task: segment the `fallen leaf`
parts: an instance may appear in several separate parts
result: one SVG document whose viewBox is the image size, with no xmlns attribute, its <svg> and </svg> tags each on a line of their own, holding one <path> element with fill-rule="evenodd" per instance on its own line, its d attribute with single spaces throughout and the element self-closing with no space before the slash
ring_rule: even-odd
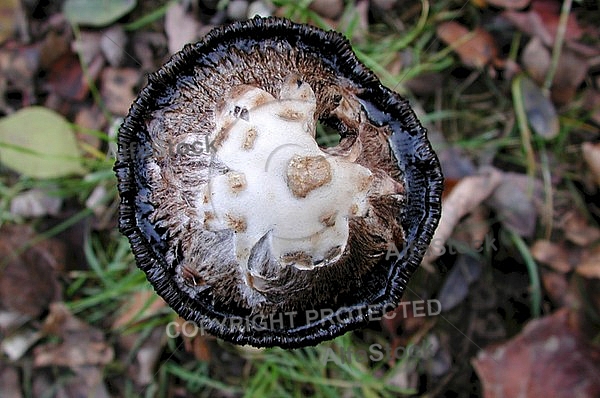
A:
<svg viewBox="0 0 600 398">
<path fill-rule="evenodd" d="M 588 142 L 582 144 L 582 149 L 583 157 L 588 166 L 591 173 L 595 180 L 597 185 L 600 187 L 600 143 L 593 144 Z"/>
<path fill-rule="evenodd" d="M 476 281 L 480 277 L 483 267 L 479 260 L 471 256 L 460 254 L 453 267 L 446 277 L 438 296 L 438 299 L 444 312 L 451 310 L 463 301 L 467 296 L 469 292 L 469 285 Z"/>
<path fill-rule="evenodd" d="M 569 283 L 565 274 L 548 270 L 549 269 L 541 269 L 541 279 L 544 290 L 556 307 L 563 307 L 569 304 L 569 295 L 571 294 L 569 291 Z"/>
<path fill-rule="evenodd" d="M 61 295 L 58 273 L 64 266 L 66 254 L 66 250 L 60 241 L 52 240 L 42 241 L 23 251 L 23 246 L 37 237 L 29 226 L 3 226 L 0 230 L 0 288 L 0 304 L 5 308 L 35 318 L 43 313 L 51 302 L 60 299 Z"/>
<path fill-rule="evenodd" d="M 531 252 L 535 260 L 547 265 L 556 271 L 563 273 L 569 272 L 573 269 L 573 265 L 570 262 L 569 253 L 563 244 L 556 243 L 546 240 L 537 240 L 531 248 Z"/>
<path fill-rule="evenodd" d="M 344 9 L 344 4 L 343 0 L 315 0 L 310 3 L 309 8 L 317 13 L 323 17 L 334 20 L 338 18 L 341 14 Z"/>
<path fill-rule="evenodd" d="M 464 248 L 463 252 L 471 251 L 479 253 L 486 244 L 486 240 L 490 238 L 489 234 L 490 230 L 489 212 L 486 206 L 482 205 L 479 205 L 460 221 L 460 224 L 453 230 L 452 238 L 457 250 L 463 248 Z"/>
<path fill-rule="evenodd" d="M 575 97 L 577 90 L 586 78 L 589 68 L 589 63 L 585 57 L 576 53 L 568 48 L 564 48 L 561 53 L 556 71 L 553 80 L 551 90 L 551 96 L 553 101 L 558 104 L 567 104 Z"/>
<path fill-rule="evenodd" d="M 600 246 L 596 246 L 596 247 L 590 250 L 586 250 L 583 255 L 581 264 L 575 269 L 578 274 L 583 276 L 587 278 L 593 278 L 600 279 Z"/>
<path fill-rule="evenodd" d="M 151 72 L 157 69 L 160 65 L 160 61 L 168 51 L 168 44 L 167 39 L 164 34 L 158 32 L 138 31 L 133 34 L 132 42 L 136 43 L 133 49 L 133 57 L 142 64 L 141 71 L 144 72 Z"/>
<path fill-rule="evenodd" d="M 61 26 L 62 30 L 56 29 L 50 30 L 45 36 L 40 46 L 40 68 L 45 70 L 50 68 L 60 57 L 70 52 L 70 47 L 72 39 L 70 29 L 66 26 Z"/>
<path fill-rule="evenodd" d="M 6 113 L 12 113 L 13 109 L 6 102 L 5 94 L 8 90 L 20 93 L 22 98 L 20 106 L 28 106 L 35 102 L 34 79 L 38 71 L 40 59 L 40 52 L 39 47 L 35 45 L 14 47 L 6 44 L 5 48 L 0 48 L 0 109 Z"/>
<path fill-rule="evenodd" d="M 530 10 L 526 12 L 522 12 L 511 10 L 504 11 L 501 15 L 508 20 L 521 31 L 530 35 L 539 37 L 546 46 L 553 47 L 559 23 L 560 15 L 560 3 L 555 1 L 534 1 Z M 574 41 L 580 39 L 583 33 L 577 22 L 575 15 L 571 13 L 568 18 L 565 39 L 569 41 Z"/>
<path fill-rule="evenodd" d="M 42 190 L 36 188 L 20 193 L 13 198 L 10 203 L 10 210 L 11 214 L 27 218 L 40 217 L 48 215 L 56 215 L 59 213 L 63 200 L 59 197 L 55 195 L 50 195 Z"/>
<path fill-rule="evenodd" d="M 124 16 L 133 10 L 137 4 L 137 0 L 104 0 L 100 1 L 94 0 L 66 0 L 63 5 L 63 12 L 73 24 L 95 27 L 101 27 L 106 26 Z"/>
<path fill-rule="evenodd" d="M 42 374 L 45 367 L 52 368 L 52 379 L 48 380 L 54 388 L 61 388 L 56 396 L 73 397 L 91 397 L 106 398 L 110 397 L 104 381 L 105 376 L 104 367 L 114 359 L 114 349 L 106 343 L 103 333 L 98 329 L 94 328 L 72 315 L 63 303 L 55 303 L 50 306 L 50 311 L 44 322 L 42 330 L 51 337 L 48 343 L 35 347 L 33 351 L 33 365 L 37 375 Z M 68 368 L 69 377 L 65 381 L 58 383 L 59 378 L 63 378 L 65 374 L 57 369 L 59 367 Z M 49 391 L 48 387 L 35 383 L 33 391 Z M 43 395 L 38 393 L 34 396 Z M 45 384 L 43 378 L 41 382 Z"/>
<path fill-rule="evenodd" d="M 524 237 L 532 237 L 535 231 L 537 216 L 535 204 L 535 199 L 541 197 L 542 194 L 539 182 L 523 174 L 513 173 L 503 173 L 500 183 L 491 196 L 487 203 L 497 212 L 503 226 Z"/>
<path fill-rule="evenodd" d="M 82 101 L 89 92 L 89 86 L 83 72 L 79 59 L 75 54 L 68 52 L 59 57 L 49 68 L 48 75 L 46 82 L 47 88 L 51 93 L 56 94 L 62 98 L 78 101 Z"/>
<path fill-rule="evenodd" d="M 171 54 L 181 50 L 185 44 L 196 41 L 198 37 L 198 31 L 200 27 L 199 22 L 195 19 L 191 13 L 186 12 L 186 5 L 182 3 L 176 2 L 171 5 L 167 11 L 165 18 L 165 30 L 168 40 L 168 49 Z"/>
<path fill-rule="evenodd" d="M 100 47 L 105 58 L 111 66 L 116 67 L 122 65 L 125 55 L 125 47 L 127 44 L 127 37 L 123 28 L 121 25 L 114 25 L 104 31 L 100 40 Z"/>
<path fill-rule="evenodd" d="M 95 366 L 87 366 L 83 367 L 80 367 L 75 370 L 75 374 L 67 379 L 63 386 L 58 387 L 57 396 L 70 397 L 84 397 L 105 398 L 109 398 L 114 395 L 109 394 L 108 389 L 104 382 L 105 375 L 103 370 L 99 367 Z"/>
<path fill-rule="evenodd" d="M 104 141 L 101 137 L 105 133 L 99 134 L 106 127 L 107 121 L 105 116 L 98 106 L 94 106 L 82 108 L 76 115 L 74 121 L 76 133 L 76 139 L 79 146 L 86 157 L 95 158 L 95 153 L 89 153 L 95 150 L 100 150 Z"/>
<path fill-rule="evenodd" d="M 81 62 L 87 65 L 91 64 L 93 60 L 102 55 L 102 51 L 101 44 L 103 36 L 103 31 L 98 31 L 82 30 L 76 39 L 72 44 L 73 52 L 77 53 L 81 58 Z"/>
<path fill-rule="evenodd" d="M 214 336 L 204 333 L 202 329 L 190 329 L 189 326 L 183 318 L 177 317 L 175 321 L 177 325 L 177 332 L 181 334 L 184 344 L 185 350 L 193 354 L 196 359 L 203 362 L 210 362 L 211 358 L 211 353 L 209 345 L 209 341 L 215 340 Z"/>
<path fill-rule="evenodd" d="M 487 0 L 487 3 L 500 8 L 516 10 L 517 9 L 522 9 L 528 6 L 531 0 Z"/>
<path fill-rule="evenodd" d="M 146 386 L 154 382 L 157 368 L 166 343 L 168 338 L 166 334 L 164 324 L 154 328 L 150 334 L 146 336 L 146 332 L 130 333 L 118 333 L 119 348 L 117 361 L 121 361 L 129 364 L 126 375 L 139 386 Z"/>
<path fill-rule="evenodd" d="M 45 332 L 60 338 L 59 342 L 54 341 L 38 346 L 34 350 L 34 367 L 55 366 L 64 366 L 74 369 L 86 366 L 102 366 L 112 362 L 114 355 L 113 349 L 105 341 L 103 333 L 98 329 L 94 328 L 72 315 L 63 303 L 55 303 L 50 305 L 50 312 L 45 321 L 43 328 Z"/>
<path fill-rule="evenodd" d="M 148 290 L 143 290 L 134 294 L 129 303 L 120 313 L 113 323 L 111 328 L 118 329 L 130 325 L 136 322 L 141 322 L 158 313 L 158 311 L 166 306 L 166 303 L 152 291 Z"/>
<path fill-rule="evenodd" d="M 589 245 L 600 238 L 600 230 L 592 226 L 590 226 L 583 216 L 575 210 L 566 213 L 562 220 L 560 222 L 560 227 L 564 230 L 565 236 L 568 240 L 576 244 L 576 245 L 584 247 Z"/>
<path fill-rule="evenodd" d="M 128 112 L 131 105 L 136 97 L 136 93 L 135 88 L 140 76 L 138 70 L 131 68 L 118 68 L 106 67 L 102 73 L 102 82 L 101 93 L 104 100 L 109 111 L 116 115 L 125 116 Z"/>
<path fill-rule="evenodd" d="M 37 106 L 22 109 L 15 113 L 0 119 L 0 162 L 23 175 L 36 178 L 55 178 L 84 173 L 79 152 L 71 126 L 62 116 L 49 109 Z"/>
<path fill-rule="evenodd" d="M 453 46 L 454 51 L 459 55 L 463 64 L 469 67 L 481 68 L 491 63 L 497 59 L 498 55 L 498 50 L 493 36 L 485 30 L 479 27 L 471 32 L 464 26 L 454 21 L 449 21 L 439 25 L 436 30 L 437 36 L 446 44 Z"/>
<path fill-rule="evenodd" d="M 564 308 L 549 316 L 529 322 L 520 334 L 502 345 L 480 351 L 472 362 L 483 386 L 483 394 L 485 398 L 551 397 L 555 398 L 590 397 L 600 396 L 600 351 L 587 343 L 573 325 L 569 323 L 570 311 Z"/>
<path fill-rule="evenodd" d="M 424 262 L 430 263 L 445 252 L 443 246 L 462 217 L 468 214 L 491 195 L 501 182 L 503 178 L 502 173 L 493 168 L 485 168 L 476 175 L 465 177 L 457 184 L 443 201 L 441 218 L 437 229 L 432 239 L 435 245 L 431 246 L 425 255 Z"/>
<path fill-rule="evenodd" d="M 529 41 L 525 47 L 521 56 L 521 62 L 531 78 L 539 84 L 543 84 L 551 64 L 551 54 L 549 49 L 544 45 L 539 37 L 534 36 Z"/>
<path fill-rule="evenodd" d="M 521 93 L 526 114 L 529 123 L 535 133 L 548 140 L 554 138 L 559 134 L 560 126 L 556 110 L 552 102 L 543 93 L 541 89 L 537 84 L 527 77 L 523 77 L 520 81 L 521 85 Z"/>
<path fill-rule="evenodd" d="M 11 361 L 17 361 L 22 358 L 31 347 L 40 340 L 43 336 L 39 331 L 28 327 L 24 327 L 7 336 L 4 336 L 0 344 L 3 352 Z"/>
<path fill-rule="evenodd" d="M 445 144 L 437 152 L 440 163 L 441 164 L 445 180 L 459 180 L 464 177 L 474 174 L 476 172 L 476 168 L 471 158 L 465 154 L 465 152 L 455 146 Z"/>
</svg>

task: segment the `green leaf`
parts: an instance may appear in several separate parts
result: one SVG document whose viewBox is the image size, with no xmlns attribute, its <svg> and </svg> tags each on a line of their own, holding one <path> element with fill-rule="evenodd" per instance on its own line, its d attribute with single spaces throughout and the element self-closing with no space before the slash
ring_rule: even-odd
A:
<svg viewBox="0 0 600 398">
<path fill-rule="evenodd" d="M 138 0 L 66 0 L 63 7 L 63 11 L 71 23 L 88 26 L 97 27 L 104 27 L 114 22 L 134 9 Z"/>
<path fill-rule="evenodd" d="M 81 174 L 85 172 L 82 166 L 80 154 L 73 131 L 67 120 L 55 112 L 43 107 L 29 107 L 0 119 L 0 162 L 12 169 L 26 176 L 37 178 L 55 178 L 75 174 Z"/>
</svg>

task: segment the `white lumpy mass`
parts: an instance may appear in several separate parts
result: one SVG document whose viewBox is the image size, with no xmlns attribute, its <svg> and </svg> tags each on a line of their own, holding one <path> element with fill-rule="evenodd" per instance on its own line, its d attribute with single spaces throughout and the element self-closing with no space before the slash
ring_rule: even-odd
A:
<svg viewBox="0 0 600 398">
<path fill-rule="evenodd" d="M 312 269 L 336 261 L 345 249 L 349 234 L 349 218 L 364 216 L 368 208 L 366 195 L 372 179 L 370 170 L 339 156 L 331 156 L 319 148 L 315 140 L 315 94 L 309 85 L 291 76 L 284 84 L 278 99 L 258 87 L 240 86 L 233 89 L 229 98 L 225 99 L 226 106 L 217 115 L 216 129 L 212 135 L 216 156 L 229 170 L 224 174 L 215 172 L 196 206 L 204 216 L 204 224 L 207 229 L 215 231 L 229 229 L 234 231 L 235 256 L 244 272 L 252 249 L 261 239 L 266 239 L 272 256 L 282 266 L 294 266 L 299 269 Z"/>
</svg>

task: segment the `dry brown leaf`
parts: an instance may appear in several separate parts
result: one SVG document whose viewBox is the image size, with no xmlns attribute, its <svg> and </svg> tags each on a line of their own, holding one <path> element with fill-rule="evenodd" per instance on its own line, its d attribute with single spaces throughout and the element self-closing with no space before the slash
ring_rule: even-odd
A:
<svg viewBox="0 0 600 398">
<path fill-rule="evenodd" d="M 96 59 L 102 56 L 101 51 L 102 53 L 101 42 L 104 33 L 100 31 L 82 30 L 75 41 L 72 44 L 72 50 L 81 56 L 83 62 L 87 65 L 91 64 Z"/>
<path fill-rule="evenodd" d="M 551 90 L 551 96 L 553 101 L 558 104 L 567 104 L 574 98 L 578 88 L 585 79 L 589 69 L 589 63 L 585 57 L 568 48 L 564 48 L 561 52 L 558 65 L 553 80 Z"/>
<path fill-rule="evenodd" d="M 588 142 L 582 144 L 582 149 L 583 157 L 587 164 L 591 173 L 596 181 L 596 183 L 600 188 L 600 143 L 593 144 Z"/>
<path fill-rule="evenodd" d="M 127 36 L 122 26 L 117 24 L 110 27 L 103 32 L 100 42 L 100 47 L 105 58 L 112 67 L 117 67 L 122 64 L 126 54 L 125 52 L 125 48 L 127 44 Z"/>
<path fill-rule="evenodd" d="M 36 347 L 34 351 L 34 366 L 38 367 L 51 366 L 64 366 L 74 369 L 86 366 L 104 366 L 113 360 L 114 354 L 112 347 L 105 342 L 103 333 L 98 329 L 94 328 L 73 316 L 63 304 L 55 303 L 50 306 L 50 312 L 44 323 L 43 330 L 60 338 L 61 342 L 52 342 Z"/>
<path fill-rule="evenodd" d="M 497 188 L 490 197 L 488 204 L 497 212 L 501 222 L 505 227 L 524 237 L 532 237 L 535 231 L 537 216 L 535 205 L 536 199 L 542 198 L 542 191 L 539 182 L 523 174 L 513 173 L 503 173 L 501 181 Z"/>
<path fill-rule="evenodd" d="M 563 307 L 569 304 L 569 298 L 570 294 L 569 287 L 569 283 L 565 274 L 548 270 L 549 269 L 541 269 L 541 279 L 544 290 L 552 302 L 558 307 Z"/>
<path fill-rule="evenodd" d="M 47 81 L 46 82 L 48 90 L 62 98 L 77 101 L 82 101 L 89 92 L 89 87 L 88 82 L 83 73 L 79 59 L 74 53 L 69 52 L 64 54 L 55 61 L 49 69 Z"/>
<path fill-rule="evenodd" d="M 469 67 L 481 68 L 494 62 L 498 56 L 498 50 L 494 38 L 490 33 L 479 27 L 470 33 L 466 27 L 455 21 L 441 23 L 436 30 L 437 36 L 445 43 L 452 46 L 454 50 L 460 57 L 463 64 Z"/>
<path fill-rule="evenodd" d="M 521 62 L 531 78 L 539 84 L 543 83 L 551 64 L 551 54 L 549 49 L 544 45 L 539 37 L 535 36 L 534 35 L 525 47 L 521 56 Z"/>
<path fill-rule="evenodd" d="M 8 90 L 21 93 L 23 106 L 27 106 L 35 103 L 34 86 L 34 79 L 38 71 L 40 54 L 39 47 L 34 45 L 18 47 L 9 44 L 0 49 L 0 110 L 6 113 L 10 113 L 14 111 L 5 102 L 5 95 Z"/>
<path fill-rule="evenodd" d="M 42 241 L 23 251 L 23 246 L 36 237 L 34 232 L 29 226 L 4 226 L 0 231 L 0 279 L 0 304 L 6 308 L 34 318 L 38 316 L 47 309 L 50 302 L 60 299 L 61 295 L 61 289 L 58 279 L 58 272 L 64 268 L 66 254 L 64 245 L 60 242 L 55 240 Z"/>
<path fill-rule="evenodd" d="M 344 9 L 344 4 L 343 0 L 315 0 L 310 3 L 309 8 L 317 13 L 322 16 L 329 19 L 337 19 L 341 14 Z"/>
<path fill-rule="evenodd" d="M 102 73 L 102 82 L 101 93 L 104 100 L 109 111 L 116 115 L 125 116 L 128 112 L 132 102 L 135 100 L 136 94 L 135 88 L 140 77 L 138 70 L 131 68 L 118 68 L 106 67 Z"/>
<path fill-rule="evenodd" d="M 105 365 L 113 359 L 113 349 L 104 342 L 95 342 L 83 341 L 75 344 L 60 344 L 50 343 L 37 347 L 34 351 L 34 366 L 38 367 L 51 366 L 61 366 L 73 368 L 90 365 Z"/>
<path fill-rule="evenodd" d="M 165 18 L 165 23 L 164 27 L 168 40 L 168 48 L 170 53 L 172 54 L 181 50 L 185 44 L 197 41 L 200 26 L 199 22 L 193 17 L 193 14 L 186 12 L 186 4 L 177 2 L 171 5 L 167 11 Z"/>
<path fill-rule="evenodd" d="M 600 230 L 594 227 L 590 226 L 582 215 L 573 209 L 572 211 L 567 212 L 561 221 L 560 224 L 565 233 L 566 238 L 577 245 L 582 246 L 588 246 L 592 243 L 600 238 Z"/>
<path fill-rule="evenodd" d="M 60 57 L 69 52 L 72 38 L 69 33 L 71 31 L 65 26 L 61 32 L 58 32 L 54 30 L 49 31 L 41 43 L 40 50 L 40 68 L 46 69 L 56 62 Z"/>
<path fill-rule="evenodd" d="M 452 236 L 456 241 L 463 243 L 471 249 L 476 250 L 480 249 L 485 243 L 486 238 L 490 238 L 488 234 L 490 230 L 489 213 L 488 209 L 484 205 L 479 205 L 474 209 L 460 222 L 460 226 L 455 229 Z"/>
<path fill-rule="evenodd" d="M 572 270 L 573 268 L 572 264 L 570 263 L 569 254 L 563 244 L 556 243 L 545 240 L 537 240 L 531 248 L 531 252 L 535 260 L 547 265 L 553 269 L 561 273 L 566 273 Z"/>
<path fill-rule="evenodd" d="M 487 168 L 480 171 L 478 175 L 469 176 L 462 179 L 460 181 L 445 198 L 442 205 L 442 215 L 437 229 L 431 241 L 436 243 L 430 247 L 425 257 L 424 262 L 428 263 L 432 262 L 443 253 L 443 246 L 462 217 L 468 214 L 480 204 L 489 197 L 502 181 L 502 173 L 495 169 L 491 168 Z"/>
<path fill-rule="evenodd" d="M 91 131 L 89 130 L 102 131 L 107 123 L 106 118 L 100 108 L 94 105 L 94 106 L 82 108 L 76 115 L 74 120 L 75 128 L 75 132 L 78 145 L 82 148 L 82 153 L 91 158 L 95 156 L 85 149 L 93 148 L 99 151 L 104 141 L 97 135 L 89 132 Z"/>
<path fill-rule="evenodd" d="M 144 290 L 136 293 L 132 296 L 127 306 L 123 310 L 113 323 L 112 328 L 117 329 L 131 324 L 135 322 L 140 322 L 156 314 L 161 309 L 165 307 L 166 303 L 152 291 L 148 290 Z"/>
<path fill-rule="evenodd" d="M 553 46 L 558 27 L 560 15 L 560 3 L 552 1 L 534 1 L 530 10 L 526 12 L 521 12 L 509 10 L 503 12 L 502 16 L 507 19 L 521 31 L 530 35 L 539 37 L 547 47 Z M 566 31 L 565 39 L 569 41 L 574 41 L 582 37 L 583 32 L 578 24 L 574 14 L 570 14 L 568 19 Z"/>
<path fill-rule="evenodd" d="M 63 199 L 55 195 L 51 195 L 43 189 L 34 188 L 16 195 L 11 201 L 10 206 L 11 214 L 27 218 L 38 217 L 49 215 L 57 216 L 63 203 Z"/>
<path fill-rule="evenodd" d="M 546 139 L 553 139 L 560 133 L 560 125 L 555 107 L 548 97 L 544 94 L 541 88 L 534 81 L 524 76 L 521 80 L 521 93 L 523 98 L 523 102 L 528 122 L 536 134 Z"/>
<path fill-rule="evenodd" d="M 446 276 L 444 283 L 440 289 L 437 299 L 439 300 L 444 311 L 450 311 L 464 300 L 469 295 L 469 286 L 473 283 L 478 280 L 482 272 L 483 266 L 478 258 L 460 253 L 453 267 Z"/>
<path fill-rule="evenodd" d="M 551 397 L 555 398 L 592 397 L 600 396 L 600 351 L 589 345 L 569 321 L 570 312 L 564 308 L 552 315 L 529 322 L 519 335 L 502 345 L 481 351 L 473 362 L 474 367 L 481 380 L 485 398 Z"/>
<path fill-rule="evenodd" d="M 590 250 L 586 250 L 583 255 L 581 264 L 576 268 L 576 272 L 581 275 L 587 278 L 593 278 L 600 279 L 600 246 L 596 246 L 596 247 Z"/>
<path fill-rule="evenodd" d="M 211 359 L 211 353 L 209 345 L 209 342 L 215 339 L 213 336 L 206 333 L 200 328 L 190 328 L 189 323 L 179 316 L 176 320 L 177 326 L 177 332 L 181 333 L 184 343 L 185 350 L 193 354 L 195 358 L 203 362 L 209 362 Z"/>
</svg>

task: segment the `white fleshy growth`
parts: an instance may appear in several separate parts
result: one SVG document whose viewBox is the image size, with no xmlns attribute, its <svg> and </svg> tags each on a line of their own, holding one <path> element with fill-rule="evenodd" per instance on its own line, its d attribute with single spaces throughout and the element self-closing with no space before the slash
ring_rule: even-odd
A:
<svg viewBox="0 0 600 398">
<path fill-rule="evenodd" d="M 198 204 L 205 216 L 205 225 L 210 230 L 233 229 L 235 234 L 236 257 L 245 273 L 252 248 L 264 236 L 270 233 L 271 254 L 282 266 L 293 265 L 300 269 L 311 269 L 337 260 L 345 248 L 349 236 L 348 217 L 364 215 L 367 207 L 366 196 L 371 180 L 371 172 L 366 168 L 343 158 L 329 155 L 320 149 L 315 140 L 315 94 L 309 86 L 292 76 L 285 82 L 278 100 L 264 90 L 248 86 L 237 87 L 226 102 L 227 106 L 217 116 L 217 127 L 212 138 L 217 149 L 216 156 L 229 168 L 230 172 L 213 177 L 207 187 L 204 203 Z"/>
</svg>

